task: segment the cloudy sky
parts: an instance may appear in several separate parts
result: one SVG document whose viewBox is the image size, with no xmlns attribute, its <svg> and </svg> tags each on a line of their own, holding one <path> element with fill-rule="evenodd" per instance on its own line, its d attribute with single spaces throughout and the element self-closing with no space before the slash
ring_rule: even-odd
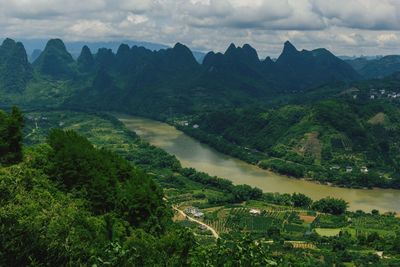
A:
<svg viewBox="0 0 400 267">
<path fill-rule="evenodd" d="M 0 0 L 0 36 L 16 38 L 44 38 L 57 37 L 67 40 L 94 41 L 130 39 L 134 40 L 156 42 L 171 45 L 179 41 L 196 50 L 205 51 L 224 51 L 231 41 L 238 45 L 249 43 L 257 49 L 262 57 L 267 55 L 276 56 L 281 52 L 283 41 L 290 40 L 299 49 L 310 49 L 324 46 L 339 55 L 355 55 L 400 54 L 400 0 L 67 0 Z"/>
</svg>

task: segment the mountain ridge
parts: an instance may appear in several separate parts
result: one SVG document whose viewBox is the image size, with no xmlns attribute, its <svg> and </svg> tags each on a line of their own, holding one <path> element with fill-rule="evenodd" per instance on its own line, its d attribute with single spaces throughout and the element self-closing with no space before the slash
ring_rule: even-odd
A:
<svg viewBox="0 0 400 267">
<path fill-rule="evenodd" d="M 123 106 L 131 106 L 136 112 L 157 113 L 161 110 L 168 110 L 172 113 L 190 113 L 198 109 L 210 108 L 221 105 L 243 105 L 262 101 L 286 92 L 304 90 L 334 81 L 350 82 L 360 78 L 349 65 L 326 50 L 298 51 L 288 40 L 284 45 L 282 53 L 276 62 L 268 59 L 261 61 L 255 49 L 247 43 L 241 47 L 232 43 L 224 53 L 209 52 L 202 63 L 197 62 L 190 48 L 178 42 L 174 47 L 153 51 L 142 47 L 120 44 L 116 52 L 108 48 L 101 48 L 97 51 L 92 52 L 87 45 L 83 47 L 77 61 L 72 57 L 63 41 L 59 39 L 50 39 L 44 50 L 32 65 L 37 77 L 32 83 L 36 88 L 39 80 L 45 79 L 47 83 L 68 82 L 71 88 L 64 88 L 68 96 L 64 103 L 69 105 L 89 107 L 93 106 L 119 110 Z M 99 73 L 107 76 L 108 91 L 99 82 Z M 33 90 L 31 99 L 36 98 Z M 48 84 L 40 90 L 47 90 Z M 60 90 L 53 91 L 58 95 Z"/>
</svg>

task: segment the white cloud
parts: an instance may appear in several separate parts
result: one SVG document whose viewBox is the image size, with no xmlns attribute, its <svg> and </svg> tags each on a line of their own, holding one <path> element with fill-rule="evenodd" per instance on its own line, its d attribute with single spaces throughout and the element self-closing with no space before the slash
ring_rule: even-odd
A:
<svg viewBox="0 0 400 267">
<path fill-rule="evenodd" d="M 321 0 L 312 0 L 313 8 L 316 13 L 328 20 L 330 24 L 340 26 L 358 29 L 390 30 L 400 30 L 400 1 L 396 0 L 378 0 L 380 1 L 372 0 L 337 0 L 333 1 Z"/>
<path fill-rule="evenodd" d="M 282 48 L 282 44 L 287 38 L 300 48 L 326 47 L 338 54 L 375 54 L 400 53 L 400 0 L 254 0 L 250 1 L 240 0 L 71 0 L 0 0 L 0 31 L 2 36 L 18 38 L 57 37 L 74 40 L 84 40 L 133 39 L 172 44 L 179 41 L 187 44 L 195 49 L 224 51 L 229 43 L 234 42 L 239 45 L 249 43 L 259 50 L 261 55 L 278 55 Z"/>
<path fill-rule="evenodd" d="M 113 32 L 113 28 L 109 25 L 98 20 L 80 20 L 73 25 L 67 29 L 67 34 L 71 36 L 75 36 L 83 38 L 93 38 L 100 37 L 100 38 L 105 35 L 109 34 Z"/>
</svg>

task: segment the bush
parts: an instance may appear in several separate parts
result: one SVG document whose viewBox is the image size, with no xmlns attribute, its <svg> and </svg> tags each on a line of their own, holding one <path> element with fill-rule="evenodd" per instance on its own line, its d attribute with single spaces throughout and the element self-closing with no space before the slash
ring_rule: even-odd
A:
<svg viewBox="0 0 400 267">
<path fill-rule="evenodd" d="M 262 168 L 266 169 L 270 169 L 281 174 L 282 174 L 299 178 L 304 177 L 305 173 L 305 167 L 299 164 L 285 161 L 280 159 L 268 159 L 270 160 L 265 160 L 260 162 L 259 166 Z"/>
<path fill-rule="evenodd" d="M 313 209 L 321 212 L 328 213 L 335 215 L 340 215 L 346 212 L 348 206 L 347 202 L 341 199 L 337 199 L 329 197 L 321 199 L 315 202 L 312 206 Z"/>
</svg>

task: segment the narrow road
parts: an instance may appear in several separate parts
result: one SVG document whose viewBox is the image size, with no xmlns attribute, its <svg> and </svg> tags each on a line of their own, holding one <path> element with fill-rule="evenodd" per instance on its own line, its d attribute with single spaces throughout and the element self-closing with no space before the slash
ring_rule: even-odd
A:
<svg viewBox="0 0 400 267">
<path fill-rule="evenodd" d="M 202 225 L 207 228 L 207 229 L 211 231 L 212 235 L 217 239 L 219 238 L 219 234 L 210 226 L 201 221 L 198 220 L 189 216 L 183 211 L 174 206 L 173 205 L 173 209 L 177 211 L 181 214 L 186 218 L 189 220 L 201 225 Z"/>
</svg>

